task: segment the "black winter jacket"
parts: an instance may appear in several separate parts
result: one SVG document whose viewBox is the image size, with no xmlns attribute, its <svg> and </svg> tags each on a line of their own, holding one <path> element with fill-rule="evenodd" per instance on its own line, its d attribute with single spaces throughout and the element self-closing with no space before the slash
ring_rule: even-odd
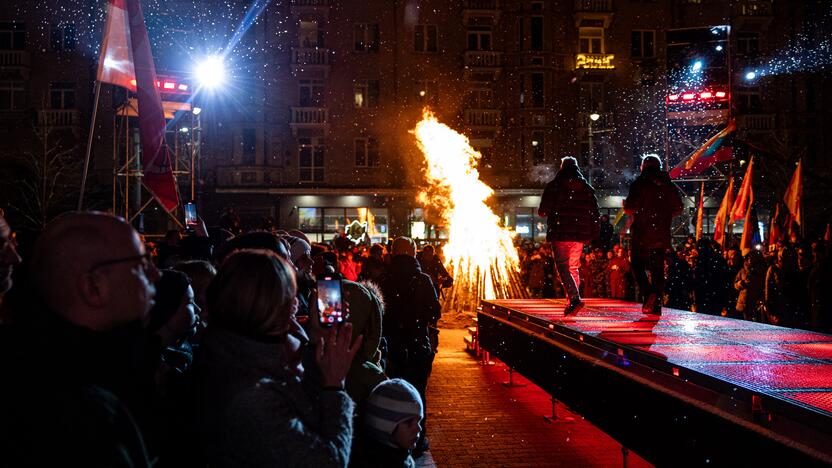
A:
<svg viewBox="0 0 832 468">
<path fill-rule="evenodd" d="M 423 272 L 416 258 L 406 255 L 394 255 L 379 286 L 383 294 L 385 305 L 382 327 L 382 332 L 390 348 L 430 345 L 428 328 L 439 320 L 441 313 L 441 306 L 432 282 L 429 276 Z"/>
<path fill-rule="evenodd" d="M 624 210 L 634 218 L 631 228 L 632 244 L 633 249 L 652 249 L 657 248 L 666 249 L 671 247 L 671 223 L 673 218 L 682 212 L 683 206 L 679 191 L 672 182 L 667 172 L 656 169 L 647 169 L 631 185 L 628 197 L 624 201 Z"/>
<path fill-rule="evenodd" d="M 559 171 L 553 180 L 545 187 L 539 208 L 539 214 L 547 216 L 547 241 L 565 241 L 588 242 L 598 237 L 599 233 L 599 222 L 598 205 L 594 190 L 586 181 L 576 168 L 567 167 Z"/>
</svg>

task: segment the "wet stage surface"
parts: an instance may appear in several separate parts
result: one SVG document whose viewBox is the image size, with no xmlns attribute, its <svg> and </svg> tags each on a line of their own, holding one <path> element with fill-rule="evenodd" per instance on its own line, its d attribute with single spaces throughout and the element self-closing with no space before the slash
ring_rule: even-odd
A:
<svg viewBox="0 0 832 468">
<path fill-rule="evenodd" d="M 562 329 L 617 345 L 624 349 L 636 350 L 672 365 L 691 370 L 721 381 L 792 404 L 828 417 L 832 415 L 832 336 L 818 333 L 665 308 L 660 318 L 642 315 L 640 304 L 615 300 L 585 298 L 586 306 L 575 316 L 563 317 L 564 301 L 552 299 L 498 300 L 485 301 L 482 307 L 506 311 L 548 322 Z"/>
</svg>

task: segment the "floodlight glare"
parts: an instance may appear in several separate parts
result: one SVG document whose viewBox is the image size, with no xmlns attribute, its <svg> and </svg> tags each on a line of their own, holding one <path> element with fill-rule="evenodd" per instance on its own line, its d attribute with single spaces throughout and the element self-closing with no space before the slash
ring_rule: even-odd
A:
<svg viewBox="0 0 832 468">
<path fill-rule="evenodd" d="M 225 78 L 225 68 L 222 58 L 218 56 L 209 56 L 202 61 L 197 67 L 195 71 L 195 76 L 202 86 L 209 88 L 215 88 L 222 84 Z"/>
<path fill-rule="evenodd" d="M 757 75 L 756 76 L 756 72 L 752 71 L 750 71 L 746 73 L 745 78 L 746 80 L 750 81 L 755 79 Z"/>
<path fill-rule="evenodd" d="M 717 45 L 715 48 L 716 51 L 721 51 L 723 50 L 723 46 L 721 45 Z"/>
<path fill-rule="evenodd" d="M 695 72 L 699 72 L 702 68 L 703 64 L 701 60 L 697 60 L 697 61 L 693 63 L 692 67 L 692 71 Z"/>
<path fill-rule="evenodd" d="M 593 113 L 589 115 L 589 118 L 593 121 L 597 121 L 600 117 L 600 115 L 596 113 Z"/>
<path fill-rule="evenodd" d="M 202 109 L 199 107 L 193 107 L 192 112 L 193 115 L 198 115 L 201 113 Z"/>
</svg>

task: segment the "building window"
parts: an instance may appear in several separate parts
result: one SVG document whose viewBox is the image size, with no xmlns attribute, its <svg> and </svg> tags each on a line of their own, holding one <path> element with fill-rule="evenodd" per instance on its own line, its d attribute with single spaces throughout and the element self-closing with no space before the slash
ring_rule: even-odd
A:
<svg viewBox="0 0 832 468">
<path fill-rule="evenodd" d="M 50 109 L 75 109 L 75 83 L 69 82 L 52 82 L 50 85 Z"/>
<path fill-rule="evenodd" d="M 544 74 L 535 72 L 531 74 L 531 79 L 532 97 L 531 107 L 538 108 L 544 107 L 545 103 L 544 84 Z"/>
<path fill-rule="evenodd" d="M 242 152 L 241 165 L 254 165 L 256 158 L 256 129 L 250 128 L 244 128 L 242 134 Z"/>
<path fill-rule="evenodd" d="M 357 23 L 354 28 L 354 50 L 361 52 L 378 52 L 379 42 L 379 24 Z"/>
<path fill-rule="evenodd" d="M 543 131 L 533 131 L 532 134 L 532 139 L 531 143 L 532 147 L 532 157 L 534 165 L 539 165 L 545 163 L 545 137 Z"/>
<path fill-rule="evenodd" d="M 323 209 L 318 208 L 301 207 L 303 208 L 298 208 L 299 228 L 302 232 L 320 232 L 323 225 L 322 217 L 323 213 Z"/>
<path fill-rule="evenodd" d="M 255 184 L 257 181 L 257 174 L 256 172 L 248 171 L 244 171 L 246 172 L 241 172 L 241 183 L 246 184 Z"/>
<path fill-rule="evenodd" d="M 466 95 L 465 103 L 465 107 L 469 109 L 490 109 L 494 108 L 493 90 L 486 88 L 478 88 L 474 89 L 470 89 Z"/>
<path fill-rule="evenodd" d="M 21 110 L 25 109 L 25 92 L 24 83 L 19 81 L 0 81 L 0 111 L 5 110 Z"/>
<path fill-rule="evenodd" d="M 299 155 L 299 182 L 323 183 L 324 179 L 324 166 L 325 146 L 316 139 L 304 138 L 300 138 L 298 151 Z"/>
<path fill-rule="evenodd" d="M 323 30 L 319 29 L 317 21 L 300 21 L 299 25 L 298 34 L 299 34 L 298 39 L 300 47 L 307 48 L 320 47 L 324 47 Z"/>
<path fill-rule="evenodd" d="M 325 89 L 322 82 L 313 80 L 301 80 L 299 87 L 299 103 L 300 107 L 323 107 L 325 102 L 324 95 Z"/>
<path fill-rule="evenodd" d="M 26 32 L 25 23 L 15 22 L 0 22 L 0 50 L 23 50 L 26 46 Z"/>
<path fill-rule="evenodd" d="M 655 56 L 655 31 L 651 30 L 634 30 L 631 34 L 631 57 L 636 58 L 651 58 Z"/>
<path fill-rule="evenodd" d="M 374 108 L 378 107 L 379 93 L 379 80 L 358 80 L 354 82 L 354 100 L 355 108 L 359 108 L 363 109 L 368 108 Z"/>
<path fill-rule="evenodd" d="M 745 113 L 755 113 L 761 111 L 761 95 L 758 87 L 740 87 L 736 95 L 736 105 L 740 112 Z"/>
<path fill-rule="evenodd" d="M 50 30 L 50 41 L 52 49 L 56 51 L 74 51 L 76 48 L 76 28 L 74 24 L 52 24 Z"/>
<path fill-rule="evenodd" d="M 379 148 L 378 141 L 373 138 L 356 138 L 354 141 L 354 145 L 355 167 L 378 167 L 380 162 Z"/>
<path fill-rule="evenodd" d="M 536 51 L 543 50 L 544 22 L 544 18 L 541 16 L 532 16 L 531 19 L 531 32 L 530 49 Z"/>
<path fill-rule="evenodd" d="M 437 105 L 439 97 L 438 94 L 438 85 L 436 81 L 426 80 L 419 80 L 415 81 L 416 97 L 418 101 L 426 104 Z"/>
<path fill-rule="evenodd" d="M 743 32 L 741 33 L 737 33 L 736 40 L 736 52 L 738 55 L 749 56 L 756 56 L 759 52 L 759 33 L 754 33 Z"/>
<path fill-rule="evenodd" d="M 581 82 L 579 90 L 579 112 L 591 112 L 603 110 L 604 92 L 603 83 L 595 82 Z M 582 122 L 581 126 L 585 126 L 586 122 Z"/>
<path fill-rule="evenodd" d="M 467 35 L 468 39 L 468 50 L 473 51 L 488 51 L 492 50 L 492 32 L 489 30 L 469 30 Z"/>
<path fill-rule="evenodd" d="M 579 43 L 580 53 L 589 54 L 604 54 L 604 40 L 603 38 L 604 32 L 603 28 L 592 28 L 582 27 L 579 31 Z"/>
<path fill-rule="evenodd" d="M 414 35 L 414 52 L 433 53 L 438 52 L 438 29 L 436 25 L 431 25 L 419 24 L 415 26 Z"/>
</svg>

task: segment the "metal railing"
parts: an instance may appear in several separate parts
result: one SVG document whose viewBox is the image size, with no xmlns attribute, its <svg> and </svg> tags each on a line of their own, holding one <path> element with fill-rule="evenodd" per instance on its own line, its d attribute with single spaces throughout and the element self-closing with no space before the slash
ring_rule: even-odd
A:
<svg viewBox="0 0 832 468">
<path fill-rule="evenodd" d="M 735 15 L 740 16 L 773 16 L 773 4 L 771 0 L 738 0 L 733 6 Z"/>
<path fill-rule="evenodd" d="M 79 123 L 79 114 L 77 110 L 73 109 L 44 109 L 38 111 L 38 125 L 44 127 L 66 127 L 77 126 Z"/>
<path fill-rule="evenodd" d="M 502 52 L 490 51 L 465 51 L 465 65 L 469 67 L 501 67 Z"/>
<path fill-rule="evenodd" d="M 291 107 L 292 117 L 291 124 L 326 124 L 328 121 L 328 109 L 319 107 Z"/>
<path fill-rule="evenodd" d="M 774 114 L 746 114 L 738 116 L 738 123 L 740 127 L 749 130 L 772 130 L 776 128 L 776 120 Z"/>
<path fill-rule="evenodd" d="M 492 109 L 470 109 L 465 111 L 465 120 L 467 125 L 472 126 L 484 126 L 495 127 L 500 125 L 501 117 L 501 111 Z"/>
<path fill-rule="evenodd" d="M 329 49 L 323 48 L 292 48 L 292 64 L 299 65 L 329 65 Z"/>
<path fill-rule="evenodd" d="M 465 0 L 464 5 L 464 9 L 485 10 L 492 10 L 499 9 L 500 5 L 499 0 Z"/>
<path fill-rule="evenodd" d="M 581 12 L 612 12 L 613 8 L 613 0 L 574 0 L 574 10 Z"/>
<path fill-rule="evenodd" d="M 22 50 L 0 50 L 0 67 L 30 67 L 30 55 L 28 51 Z"/>
</svg>

